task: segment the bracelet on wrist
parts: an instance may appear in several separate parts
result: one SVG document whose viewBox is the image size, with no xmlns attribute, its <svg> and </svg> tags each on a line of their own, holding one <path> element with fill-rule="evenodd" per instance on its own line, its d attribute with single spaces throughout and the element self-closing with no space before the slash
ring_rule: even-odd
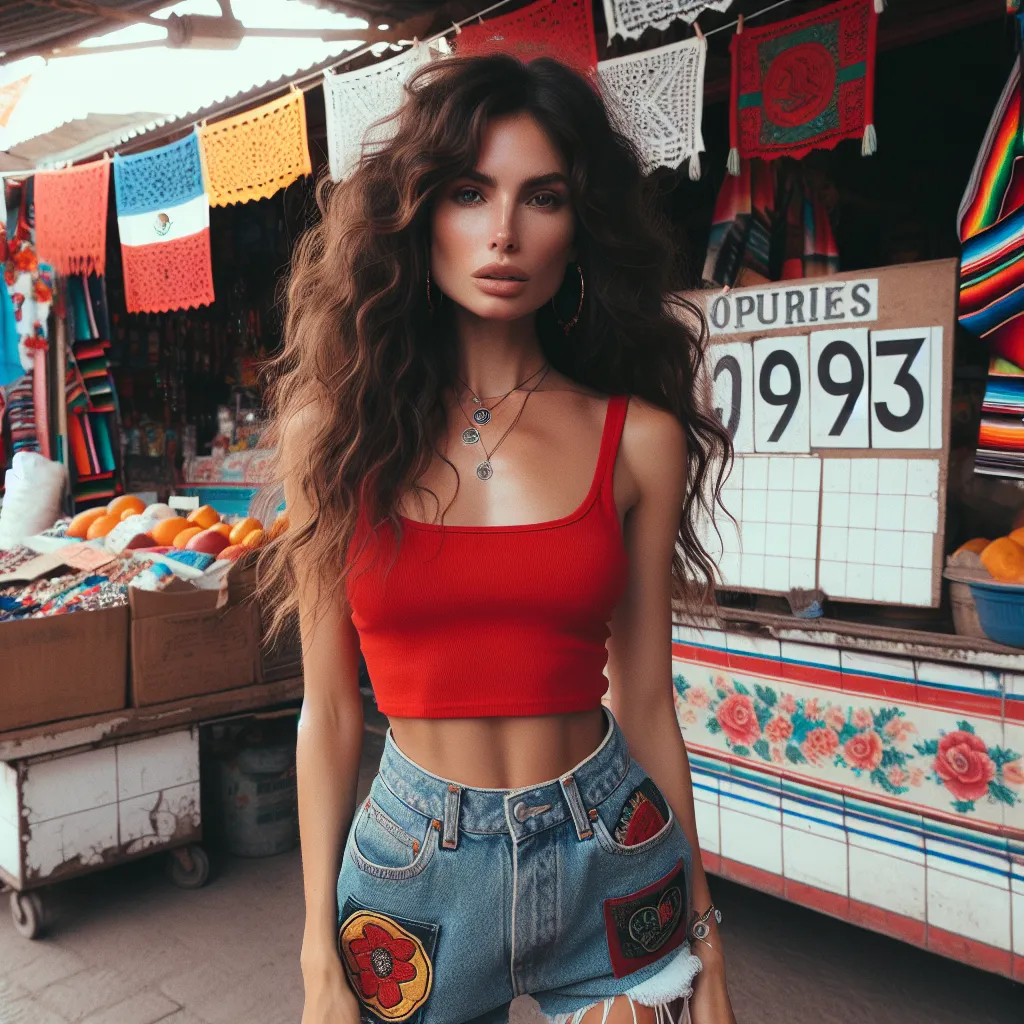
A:
<svg viewBox="0 0 1024 1024">
<path fill-rule="evenodd" d="M 703 942 L 710 946 L 707 939 L 711 931 L 710 920 L 714 918 L 715 923 L 720 924 L 722 919 L 721 912 L 712 902 L 703 913 L 695 913 L 689 929 L 689 936 L 694 940 Z"/>
</svg>

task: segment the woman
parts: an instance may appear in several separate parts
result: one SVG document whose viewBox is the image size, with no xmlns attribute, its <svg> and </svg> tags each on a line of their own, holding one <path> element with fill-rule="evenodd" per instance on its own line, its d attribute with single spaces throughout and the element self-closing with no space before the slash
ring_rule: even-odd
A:
<svg viewBox="0 0 1024 1024">
<path fill-rule="evenodd" d="M 306 689 L 298 739 L 298 783 L 307 917 L 301 959 L 306 989 L 304 1024 L 374 1021 L 451 1022 L 505 1020 L 514 996 L 530 994 L 553 1021 L 661 1021 L 686 998 L 696 1024 L 732 1022 L 716 918 L 699 855 L 688 761 L 675 717 L 670 670 L 670 599 L 710 585 L 712 568 L 694 533 L 712 463 L 726 453 L 727 438 L 694 397 L 702 343 L 665 305 L 675 281 L 668 237 L 648 205 L 635 153 L 614 130 L 591 84 L 550 58 L 524 63 L 505 55 L 440 61 L 414 75 L 392 139 L 365 155 L 348 182 L 331 190 L 321 221 L 298 246 L 289 288 L 285 347 L 274 397 L 291 531 L 268 553 L 277 620 L 299 607 Z M 360 646 L 390 731 L 370 796 L 355 807 L 363 721 L 357 675 Z M 611 714 L 601 706 L 609 678 Z"/>
</svg>

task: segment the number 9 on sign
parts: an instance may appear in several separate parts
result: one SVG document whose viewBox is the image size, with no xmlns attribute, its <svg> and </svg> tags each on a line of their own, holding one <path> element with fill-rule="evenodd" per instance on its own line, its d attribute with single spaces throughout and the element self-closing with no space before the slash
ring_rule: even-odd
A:
<svg viewBox="0 0 1024 1024">
<path fill-rule="evenodd" d="M 868 330 L 861 328 L 813 332 L 810 337 L 811 442 L 812 448 L 869 448 L 868 355 Z"/>
<path fill-rule="evenodd" d="M 775 337 L 756 340 L 753 344 L 754 370 L 754 431 L 755 449 L 759 452 L 806 452 L 810 450 L 809 403 L 807 376 L 809 342 L 807 336 Z"/>
</svg>

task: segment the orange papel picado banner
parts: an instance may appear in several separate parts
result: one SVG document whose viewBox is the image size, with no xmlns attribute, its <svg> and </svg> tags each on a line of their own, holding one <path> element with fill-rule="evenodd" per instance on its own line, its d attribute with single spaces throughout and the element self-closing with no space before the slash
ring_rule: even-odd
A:
<svg viewBox="0 0 1024 1024">
<path fill-rule="evenodd" d="M 206 188 L 211 206 L 222 206 L 270 197 L 299 178 L 312 172 L 307 142 L 304 94 L 294 88 L 289 94 L 224 121 L 197 129 L 200 144 Z"/>
</svg>

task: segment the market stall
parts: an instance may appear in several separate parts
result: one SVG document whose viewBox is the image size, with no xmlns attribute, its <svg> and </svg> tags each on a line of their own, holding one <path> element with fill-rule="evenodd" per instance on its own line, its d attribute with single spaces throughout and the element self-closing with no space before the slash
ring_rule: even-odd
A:
<svg viewBox="0 0 1024 1024">
<path fill-rule="evenodd" d="M 677 719 L 692 752 L 699 833 L 709 870 L 993 971 L 1024 979 L 1024 654 L 992 610 L 997 602 L 1019 630 L 1024 547 L 1018 543 L 1024 380 L 1017 288 L 1020 122 L 1017 24 L 998 5 L 934 0 L 885 6 L 873 0 L 794 4 L 691 0 L 507 0 L 483 16 L 447 11 L 433 37 L 414 33 L 304 79 L 298 91 L 251 97 L 252 110 L 126 142 L 110 164 L 99 148 L 86 163 L 7 191 L 12 218 L 10 273 L 21 295 L 17 364 L 7 394 L 9 451 L 39 451 L 66 465 L 75 511 L 104 507 L 123 490 L 188 496 L 218 517 L 184 540 L 151 536 L 98 591 L 125 590 L 116 606 L 64 617 L 55 657 L 89 671 L 88 635 L 123 648 L 123 672 L 81 687 L 54 671 L 68 713 L 27 706 L 28 719 L 0 726 L 0 872 L 21 895 L 54 878 L 150 850 L 195 846 L 196 724 L 294 702 L 300 691 L 296 649 L 272 662 L 249 643 L 259 621 L 239 598 L 247 583 L 215 553 L 197 575 L 221 574 L 210 589 L 187 577 L 194 537 L 244 521 L 269 474 L 256 367 L 280 341 L 271 296 L 302 218 L 302 199 L 323 155 L 335 181 L 349 174 L 372 121 L 397 107 L 409 72 L 450 52 L 553 51 L 591 76 L 661 191 L 663 206 L 704 286 L 689 293 L 711 331 L 707 367 L 717 411 L 737 450 L 720 513 L 703 534 L 721 573 L 716 618 L 677 609 L 673 638 Z M 71 768 L 82 782 L 47 821 L 27 821 L 21 811 Z M 49 821 L 87 824 L 70 856 L 36 855 Z M 271 125 L 273 166 L 215 158 Z M 89 218 L 63 219 L 53 197 L 73 183 L 93 188 Z M 165 594 L 132 585 L 147 557 L 179 578 Z M 43 607 L 74 606 L 80 580 L 39 596 Z M 155 760 L 166 786 L 142 790 L 132 767 Z M 15 909 L 30 934 L 40 905 L 18 895 Z M 5 631 L 55 628 L 35 612 Z M 92 258 L 70 260 L 71 227 Z M 123 757 L 127 790 L 109 795 Z M 196 878 L 196 857 L 177 862 L 185 880 Z M 173 789 L 181 799 L 166 815 L 159 799 Z M 213 670 L 205 658 L 231 651 Z"/>
</svg>

